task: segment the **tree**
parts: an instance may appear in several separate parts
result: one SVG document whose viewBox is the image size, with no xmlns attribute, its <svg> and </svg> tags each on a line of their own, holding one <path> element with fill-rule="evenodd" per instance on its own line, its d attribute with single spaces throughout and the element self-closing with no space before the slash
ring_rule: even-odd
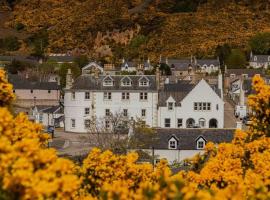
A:
<svg viewBox="0 0 270 200">
<path fill-rule="evenodd" d="M 249 44 L 253 53 L 258 54 L 270 54 L 270 32 L 265 32 L 263 33 L 259 33 L 254 36 L 250 39 Z"/>
<path fill-rule="evenodd" d="M 215 52 L 215 56 L 219 58 L 221 66 L 224 67 L 225 63 L 226 60 L 231 53 L 231 47 L 227 44 L 223 44 L 225 45 L 220 46 L 222 45 L 218 45 L 216 48 Z"/>
<path fill-rule="evenodd" d="M 225 63 L 226 64 L 228 68 L 245 68 L 246 64 L 246 58 L 244 54 L 239 50 L 237 49 L 233 49 L 231 53 L 226 60 Z"/>
<path fill-rule="evenodd" d="M 61 88 L 64 88 L 66 83 L 66 75 L 68 71 L 68 69 L 72 69 L 71 70 L 73 77 L 73 79 L 77 78 L 81 73 L 81 69 L 75 64 L 62 64 L 60 67 L 60 68 L 57 73 L 58 73 L 58 74 L 60 78 L 60 82 Z"/>
<path fill-rule="evenodd" d="M 162 75 L 171 75 L 172 74 L 170 66 L 165 63 L 162 63 L 158 66 L 154 66 L 156 67 L 154 68 L 159 67 L 160 70 Z"/>
<path fill-rule="evenodd" d="M 34 65 L 27 62 L 20 61 L 16 60 L 12 60 L 12 62 L 6 66 L 7 71 L 12 74 L 17 74 L 19 72 L 23 71 L 27 69 L 35 67 L 34 66 Z"/>
<path fill-rule="evenodd" d="M 0 48 L 1 48 L 8 51 L 15 51 L 19 49 L 20 47 L 20 42 L 19 42 L 17 37 L 11 36 L 9 36 L 3 39 L 1 39 L 0 44 Z"/>
<path fill-rule="evenodd" d="M 95 146 L 103 150 L 110 150 L 114 152 L 119 152 L 125 153 L 127 148 L 127 142 L 128 140 L 127 135 L 129 131 L 129 125 L 130 121 L 129 121 L 127 116 L 126 115 L 125 117 L 123 112 L 117 112 L 113 113 L 109 112 L 111 113 L 107 113 L 107 116 L 100 118 L 93 117 L 88 121 L 88 125 L 89 141 L 93 142 Z"/>
<path fill-rule="evenodd" d="M 49 38 L 47 30 L 46 31 L 45 29 L 38 32 L 29 38 L 29 43 L 33 46 L 33 50 L 31 55 L 32 55 L 38 58 L 43 58 L 47 47 L 49 44 Z"/>
<path fill-rule="evenodd" d="M 85 55 L 82 55 L 75 57 L 74 61 L 78 66 L 80 69 L 87 65 L 89 62 L 89 60 L 87 56 Z"/>
</svg>

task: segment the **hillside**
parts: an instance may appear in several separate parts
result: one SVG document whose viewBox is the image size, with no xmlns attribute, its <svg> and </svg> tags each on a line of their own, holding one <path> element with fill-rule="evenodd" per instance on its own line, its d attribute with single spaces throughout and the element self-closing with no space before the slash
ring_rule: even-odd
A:
<svg viewBox="0 0 270 200">
<path fill-rule="evenodd" d="M 48 42 L 47 52 L 62 53 L 68 52 L 77 53 L 86 53 L 92 57 L 100 58 L 109 57 L 109 58 L 134 57 L 145 57 L 158 58 L 161 54 L 165 56 L 175 57 L 190 56 L 191 54 L 205 57 L 212 56 L 217 45 L 227 43 L 235 48 L 248 49 L 247 40 L 257 32 L 270 31 L 270 1 L 266 0 L 251 1 L 249 0 L 240 0 L 236 3 L 232 0 L 226 0 L 221 2 L 217 0 L 170 0 L 166 1 L 156 0 L 140 0 L 134 1 L 128 0 L 108 1 L 88 0 L 20 0 L 13 5 L 13 14 L 8 26 L 14 27 L 18 24 L 22 24 L 25 26 L 24 30 L 31 34 L 44 30 L 48 33 Z"/>
</svg>

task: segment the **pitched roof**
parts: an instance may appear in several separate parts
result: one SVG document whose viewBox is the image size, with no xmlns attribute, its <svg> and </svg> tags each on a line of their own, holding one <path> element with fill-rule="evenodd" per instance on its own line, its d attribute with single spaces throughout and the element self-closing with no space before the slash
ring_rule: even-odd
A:
<svg viewBox="0 0 270 200">
<path fill-rule="evenodd" d="M 60 114 L 64 113 L 63 107 L 59 105 L 57 106 L 51 106 L 41 110 L 43 113 L 49 113 Z"/>
<path fill-rule="evenodd" d="M 250 77 L 252 77 L 257 74 L 263 75 L 263 71 L 260 69 L 228 69 L 226 75 L 234 74 L 238 76 L 243 74 L 247 74 Z"/>
<path fill-rule="evenodd" d="M 250 57 L 250 62 L 264 63 L 269 62 L 270 62 L 269 58 L 270 60 L 270 55 L 252 55 L 254 56 Z M 255 56 L 257 59 L 258 60 L 255 60 Z"/>
<path fill-rule="evenodd" d="M 25 62 L 31 63 L 34 64 L 38 64 L 38 60 L 36 58 L 29 56 L 8 56 L 0 55 L 0 61 L 12 62 L 14 60 Z"/>
<path fill-rule="evenodd" d="M 178 139 L 177 148 L 179 150 L 196 150 L 197 140 L 197 139 L 201 137 L 205 139 L 207 143 L 208 142 L 211 142 L 210 141 L 217 144 L 225 142 L 231 142 L 233 138 L 235 129 L 176 129 L 168 128 L 170 129 L 162 128 L 159 128 L 155 129 L 156 133 L 152 135 L 148 136 L 145 134 L 141 134 L 139 133 L 135 135 L 135 138 L 142 142 L 142 146 L 139 148 L 144 149 L 149 149 L 153 147 L 156 149 L 168 149 L 168 142 L 171 137 L 175 137 Z M 152 141 L 147 143 L 149 144 L 144 143 L 144 141 Z M 151 138 L 144 138 L 146 137 L 153 137 Z"/>
<path fill-rule="evenodd" d="M 206 64 L 208 66 L 212 65 L 217 66 L 221 65 L 220 64 L 219 60 L 217 59 L 197 59 L 197 64 L 201 66 L 202 66 Z"/>
<path fill-rule="evenodd" d="M 185 82 L 180 82 L 172 84 L 166 84 L 165 83 L 164 88 L 159 94 L 158 106 L 166 106 L 166 102 L 169 97 L 171 96 L 176 102 L 176 106 L 178 106 L 182 100 L 186 97 L 186 95 L 190 93 L 191 91 L 196 85 Z"/>
<path fill-rule="evenodd" d="M 44 82 L 32 81 L 23 78 L 18 75 L 11 75 L 11 73 L 8 77 L 9 82 L 12 84 L 13 84 L 13 88 L 16 90 L 17 89 L 30 89 L 41 90 L 59 90 L 60 88 L 60 87 L 57 82 Z"/>
<path fill-rule="evenodd" d="M 121 68 L 125 68 L 126 65 L 128 65 L 128 67 L 136 67 L 136 66 L 135 62 L 129 61 L 125 61 L 125 62 L 121 64 Z"/>
<path fill-rule="evenodd" d="M 75 57 L 73 56 L 48 56 L 48 59 L 51 60 L 58 62 L 69 62 L 67 63 L 71 62 L 74 62 Z"/>
<path fill-rule="evenodd" d="M 75 81 L 71 89 L 72 90 L 99 90 L 103 91 L 114 90 L 137 90 L 146 91 L 144 90 L 153 91 L 157 91 L 157 89 L 156 80 L 154 75 L 115 75 L 109 76 L 111 75 L 104 76 L 106 75 L 99 76 L 98 80 L 97 78 L 96 80 L 94 76 L 88 75 L 80 75 Z M 132 85 L 130 86 L 122 86 L 121 83 L 121 79 L 125 77 L 129 77 L 132 81 Z M 147 77 L 149 81 L 149 86 L 139 86 L 139 79 L 144 76 Z M 111 77 L 113 81 L 113 86 L 103 86 L 103 79 L 106 77 Z"/>
</svg>

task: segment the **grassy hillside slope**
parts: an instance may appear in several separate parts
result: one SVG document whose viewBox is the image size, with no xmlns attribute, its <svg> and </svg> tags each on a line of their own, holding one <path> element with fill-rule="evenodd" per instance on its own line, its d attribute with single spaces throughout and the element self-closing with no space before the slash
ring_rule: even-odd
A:
<svg viewBox="0 0 270 200">
<path fill-rule="evenodd" d="M 104 1 L 94 0 L 21 0 L 16 2 L 13 8 L 13 18 L 9 24 L 13 28 L 19 23 L 24 24 L 27 32 L 32 34 L 42 30 L 47 30 L 49 37 L 49 45 L 46 52 L 59 52 L 63 53 L 68 51 L 86 53 L 93 57 L 112 57 L 116 58 L 127 57 L 138 57 L 145 58 L 150 55 L 151 58 L 158 58 L 161 54 L 165 56 L 176 57 L 188 56 L 194 54 L 205 57 L 212 56 L 217 45 L 227 43 L 236 48 L 248 49 L 247 42 L 250 37 L 258 32 L 270 31 L 270 2 L 267 0 L 260 0 L 256 1 L 248 0 L 241 0 L 236 2 L 232 0 L 226 0 L 221 2 L 217 0 L 170 0 L 166 1 L 156 0 L 139 0 L 135 1 L 127 0 L 108 0 Z"/>
</svg>

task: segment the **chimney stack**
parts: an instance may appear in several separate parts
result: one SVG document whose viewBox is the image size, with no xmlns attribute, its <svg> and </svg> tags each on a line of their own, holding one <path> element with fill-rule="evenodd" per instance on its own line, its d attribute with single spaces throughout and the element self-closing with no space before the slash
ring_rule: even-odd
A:
<svg viewBox="0 0 270 200">
<path fill-rule="evenodd" d="M 71 69 L 69 67 L 66 77 L 66 89 L 70 89 L 72 86 L 73 82 Z"/>
<path fill-rule="evenodd" d="M 159 91 L 160 87 L 160 68 L 159 70 L 160 65 L 159 64 L 156 68 L 156 82 L 157 88 Z"/>
<path fill-rule="evenodd" d="M 223 99 L 223 79 L 221 71 L 221 69 L 219 69 L 218 80 L 218 89 L 219 89 L 221 93 L 220 96 L 221 94 L 221 99 Z"/>
<path fill-rule="evenodd" d="M 95 79 L 98 79 L 99 77 L 99 72 L 98 68 L 95 68 L 94 75 Z"/>
</svg>

